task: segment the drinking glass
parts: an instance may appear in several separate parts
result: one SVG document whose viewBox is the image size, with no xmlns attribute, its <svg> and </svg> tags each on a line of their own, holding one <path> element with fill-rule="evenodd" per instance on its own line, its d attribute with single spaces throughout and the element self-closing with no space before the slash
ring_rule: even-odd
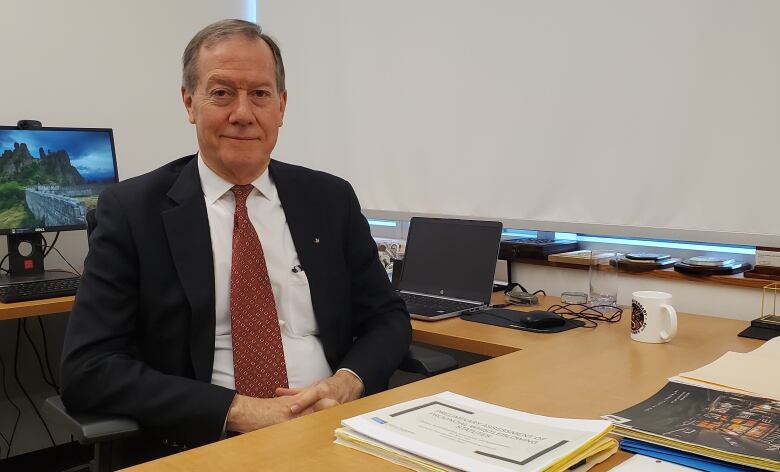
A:
<svg viewBox="0 0 780 472">
<path fill-rule="evenodd" d="M 588 306 L 607 306 L 617 307 L 617 302 L 619 277 L 618 262 L 620 259 L 620 255 L 613 251 L 592 250 L 591 253 L 589 271 L 589 289 Z"/>
</svg>

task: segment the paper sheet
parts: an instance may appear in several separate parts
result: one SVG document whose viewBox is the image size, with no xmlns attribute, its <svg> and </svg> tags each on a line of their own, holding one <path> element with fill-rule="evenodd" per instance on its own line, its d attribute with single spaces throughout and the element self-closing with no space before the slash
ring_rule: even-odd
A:
<svg viewBox="0 0 780 472">
<path fill-rule="evenodd" d="M 342 424 L 346 427 L 336 430 L 337 443 L 360 449 L 416 470 L 438 470 L 447 466 L 463 470 L 494 471 L 532 471 L 567 468 L 585 458 L 592 458 L 591 463 L 596 463 L 612 454 L 618 448 L 615 439 L 604 437 L 611 428 L 609 421 L 555 418 L 533 415 L 485 403 L 448 392 L 444 392 L 433 396 L 421 398 L 344 420 Z"/>
<path fill-rule="evenodd" d="M 696 370 L 679 374 L 680 377 L 745 391 L 764 397 L 775 399 L 780 399 L 780 381 L 775 373 L 780 362 L 780 337 L 768 341 L 760 347 L 749 353 L 742 353 L 728 352 L 715 361 Z"/>
</svg>

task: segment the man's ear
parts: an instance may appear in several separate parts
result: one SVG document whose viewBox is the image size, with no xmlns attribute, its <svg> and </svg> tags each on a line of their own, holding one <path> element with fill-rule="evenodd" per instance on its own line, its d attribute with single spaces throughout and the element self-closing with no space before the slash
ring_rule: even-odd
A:
<svg viewBox="0 0 780 472">
<path fill-rule="evenodd" d="M 279 126 L 280 128 L 283 124 L 283 120 L 287 102 L 287 99 L 288 95 L 286 90 L 281 94 L 280 99 L 280 116 Z"/>
<path fill-rule="evenodd" d="M 181 87 L 181 92 L 184 105 L 187 111 L 189 121 L 192 125 L 196 123 L 194 114 L 193 109 L 193 98 L 191 94 L 186 90 L 184 86 Z"/>
</svg>

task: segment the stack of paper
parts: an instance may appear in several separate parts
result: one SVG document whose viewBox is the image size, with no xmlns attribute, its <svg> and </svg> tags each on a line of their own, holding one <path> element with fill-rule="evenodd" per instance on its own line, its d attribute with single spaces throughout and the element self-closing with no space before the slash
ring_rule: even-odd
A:
<svg viewBox="0 0 780 472">
<path fill-rule="evenodd" d="M 587 266 L 590 265 L 592 260 L 599 260 L 613 258 L 616 253 L 596 252 L 589 250 L 577 250 L 563 253 L 551 254 L 548 257 L 548 261 L 553 262 L 574 264 Z"/>
<path fill-rule="evenodd" d="M 449 471 L 454 470 L 477 471 L 563 471 L 579 464 L 578 471 L 584 471 L 607 458 L 617 450 L 617 441 L 606 436 L 612 427 L 609 421 L 553 418 L 529 414 L 493 405 L 448 392 L 432 395 L 344 420 L 343 427 L 336 430 L 336 443 L 369 453 L 416 471 Z"/>
<path fill-rule="evenodd" d="M 780 470 L 780 381 L 774 371 L 780 360 L 780 337 L 749 353 L 743 354 L 729 352 L 714 362 L 699 369 L 672 378 L 662 390 L 638 405 L 605 417 L 616 424 L 615 433 L 649 443 L 687 452 L 700 456 L 767 470 Z"/>
<path fill-rule="evenodd" d="M 742 391 L 769 398 L 780 400 L 780 383 L 775 370 L 780 363 L 780 337 L 768 341 L 758 348 L 748 353 L 728 352 L 714 362 L 693 371 L 682 373 L 670 380 L 678 382 L 711 387 L 724 390 Z"/>
</svg>

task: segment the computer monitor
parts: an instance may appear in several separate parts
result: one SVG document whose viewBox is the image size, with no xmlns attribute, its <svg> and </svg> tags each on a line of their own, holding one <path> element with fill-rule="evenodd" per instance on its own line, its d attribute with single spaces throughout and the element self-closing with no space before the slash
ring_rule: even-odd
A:
<svg viewBox="0 0 780 472">
<path fill-rule="evenodd" d="M 116 161 L 112 130 L 99 128 L 60 128 L 44 127 L 32 129 L 20 129 L 14 126 L 0 126 L 0 233 L 8 236 L 10 276 L 43 273 L 42 257 L 38 258 L 42 246 L 40 233 L 86 229 L 86 213 L 97 206 L 98 195 L 104 188 L 118 181 Z M 29 257 L 20 256 L 18 249 L 23 242 L 31 243 L 33 255 Z"/>
</svg>

